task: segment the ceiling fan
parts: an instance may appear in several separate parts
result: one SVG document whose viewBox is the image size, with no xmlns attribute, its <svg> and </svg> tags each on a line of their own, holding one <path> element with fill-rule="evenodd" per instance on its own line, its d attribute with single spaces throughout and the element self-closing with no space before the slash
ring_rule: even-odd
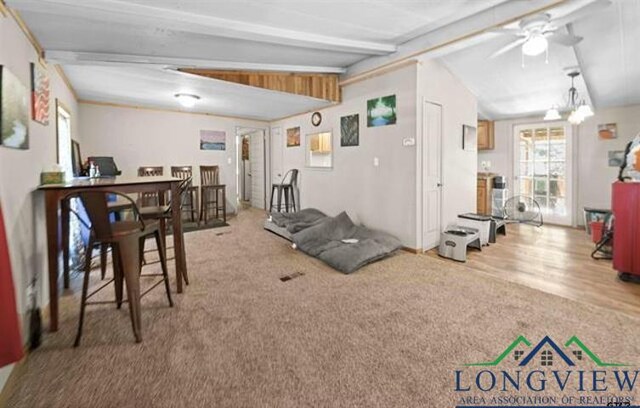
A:
<svg viewBox="0 0 640 408">
<path fill-rule="evenodd" d="M 489 58 L 494 58 L 510 51 L 522 45 L 522 54 L 528 56 L 536 56 L 548 51 L 548 43 L 551 42 L 564 46 L 570 47 L 575 45 L 584 39 L 571 33 L 567 34 L 558 31 L 561 27 L 585 17 L 610 5 L 611 0 L 597 0 L 566 15 L 554 19 L 550 14 L 542 13 L 527 17 L 521 20 L 518 24 L 519 28 L 503 28 L 492 30 L 492 32 L 507 35 L 519 37 L 492 54 Z"/>
</svg>

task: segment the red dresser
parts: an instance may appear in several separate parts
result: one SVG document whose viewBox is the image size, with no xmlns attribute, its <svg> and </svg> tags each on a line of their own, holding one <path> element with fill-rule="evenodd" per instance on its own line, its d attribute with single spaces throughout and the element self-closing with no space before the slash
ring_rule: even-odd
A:
<svg viewBox="0 0 640 408">
<path fill-rule="evenodd" d="M 624 280 L 635 280 L 640 279 L 640 183 L 631 183 L 615 182 L 612 187 L 612 209 L 614 217 L 614 226 L 613 265 L 614 269 L 620 272 L 620 278 Z"/>
</svg>

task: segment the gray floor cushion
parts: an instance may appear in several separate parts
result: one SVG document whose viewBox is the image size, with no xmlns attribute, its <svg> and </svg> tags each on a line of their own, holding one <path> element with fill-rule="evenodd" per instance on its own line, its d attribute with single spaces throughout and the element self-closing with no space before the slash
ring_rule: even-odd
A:
<svg viewBox="0 0 640 408">
<path fill-rule="evenodd" d="M 284 228 L 291 233 L 295 233 L 316 224 L 327 218 L 326 214 L 314 208 L 308 208 L 295 212 L 289 213 L 273 212 L 270 214 L 271 220 L 276 226 Z"/>
<path fill-rule="evenodd" d="M 344 211 L 336 217 L 328 217 L 323 221 L 307 228 L 292 235 L 292 240 L 301 251 L 320 259 L 334 268 L 344 273 L 351 273 L 365 265 L 388 256 L 402 247 L 401 241 L 387 233 L 355 225 Z M 357 239 L 358 243 L 343 243 L 343 239 Z"/>
</svg>

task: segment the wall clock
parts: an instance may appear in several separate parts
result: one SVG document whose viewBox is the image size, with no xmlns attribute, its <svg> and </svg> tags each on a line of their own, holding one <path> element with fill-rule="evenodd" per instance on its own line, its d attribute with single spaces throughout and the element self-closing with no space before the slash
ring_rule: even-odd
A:
<svg viewBox="0 0 640 408">
<path fill-rule="evenodd" d="M 313 126 L 319 126 L 322 120 L 322 116 L 320 112 L 314 112 L 311 117 L 311 122 Z"/>
</svg>

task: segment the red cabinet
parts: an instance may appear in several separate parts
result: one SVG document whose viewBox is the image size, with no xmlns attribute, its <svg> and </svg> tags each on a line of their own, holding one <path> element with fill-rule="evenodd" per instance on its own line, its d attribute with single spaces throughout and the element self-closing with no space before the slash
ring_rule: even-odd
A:
<svg viewBox="0 0 640 408">
<path fill-rule="evenodd" d="M 613 266 L 620 274 L 621 279 L 626 280 L 635 280 L 640 279 L 640 183 L 631 183 L 615 182 L 612 187 L 612 209 L 614 217 L 614 225 Z"/>
</svg>

